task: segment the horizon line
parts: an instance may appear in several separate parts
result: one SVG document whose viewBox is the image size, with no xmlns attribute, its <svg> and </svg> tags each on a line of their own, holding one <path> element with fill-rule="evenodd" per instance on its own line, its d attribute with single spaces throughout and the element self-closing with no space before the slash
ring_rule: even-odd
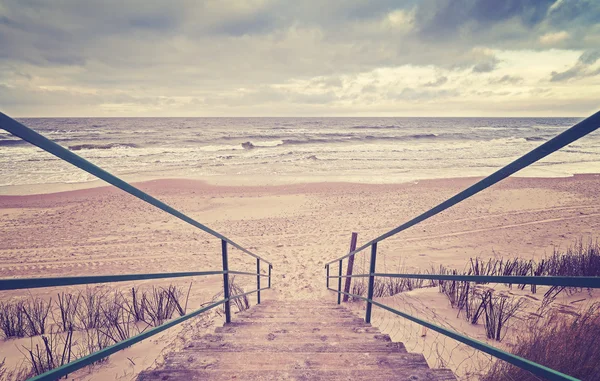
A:
<svg viewBox="0 0 600 381">
<path fill-rule="evenodd" d="M 581 115 L 576 116 L 10 116 L 14 118 L 41 119 L 58 119 L 81 118 L 129 118 L 133 119 L 138 118 L 149 118 L 164 119 L 185 118 L 189 119 L 194 118 L 283 118 L 365 118 L 445 118 L 449 119 L 462 118 L 499 118 L 506 119 L 529 118 L 584 118 L 587 116 Z"/>
</svg>

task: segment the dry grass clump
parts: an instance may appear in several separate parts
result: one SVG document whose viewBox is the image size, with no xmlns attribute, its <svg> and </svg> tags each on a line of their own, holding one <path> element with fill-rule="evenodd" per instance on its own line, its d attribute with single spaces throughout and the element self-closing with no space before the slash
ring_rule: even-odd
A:
<svg viewBox="0 0 600 381">
<path fill-rule="evenodd" d="M 496 295 L 493 289 L 484 289 L 473 282 L 461 281 L 438 281 L 439 292 L 446 295 L 452 307 L 458 309 L 458 316 L 462 316 L 472 324 L 478 324 L 482 319 L 486 332 L 486 336 L 490 339 L 501 341 L 505 332 L 505 328 L 509 321 L 516 315 L 523 304 L 523 300 L 519 298 L 510 298 L 505 295 Z"/>
<path fill-rule="evenodd" d="M 538 322 L 519 337 L 512 351 L 514 354 L 582 380 L 596 380 L 600 372 L 600 346 L 596 343 L 600 335 L 600 312 L 599 305 L 595 304 L 576 317 L 555 312 L 548 319 Z M 498 359 L 490 370 L 482 377 L 482 381 L 519 380 L 524 381 L 537 381 L 541 379 L 528 372 Z"/>
<path fill-rule="evenodd" d="M 386 297 L 395 295 L 404 292 L 410 291 L 421 288 L 433 286 L 432 282 L 420 279 L 385 277 L 374 277 L 373 293 L 373 297 Z M 366 297 L 368 292 L 368 278 L 353 278 L 351 285 L 351 289 L 350 293 L 352 294 Z M 362 299 L 356 297 L 350 296 L 348 301 L 361 301 Z M 402 272 L 402 270 L 398 270 L 398 272 Z"/>
<path fill-rule="evenodd" d="M 590 241 L 586 244 L 579 240 L 564 252 L 560 252 L 555 248 L 553 255 L 537 262 L 520 258 L 505 259 L 501 258 L 494 258 L 484 261 L 479 258 L 471 258 L 465 272 L 460 272 L 442 266 L 434 273 L 446 275 L 509 276 L 600 276 L 600 247 L 598 243 Z M 435 281 L 439 289 L 448 299 L 452 307 L 458 309 L 458 315 L 462 315 L 472 324 L 478 324 L 481 319 L 484 324 L 488 338 L 500 341 L 505 327 L 510 319 L 514 317 L 522 306 L 524 300 L 517 298 L 509 298 L 504 295 L 495 295 L 492 289 L 483 289 L 480 285 L 486 282 L 479 283 L 464 281 Z M 543 305 L 548 305 L 561 291 L 575 292 L 581 290 L 576 288 L 551 287 L 545 295 Z M 531 285 L 531 292 L 536 293 L 535 285 Z M 520 283 L 519 288 L 524 289 L 526 285 Z"/>
<path fill-rule="evenodd" d="M 115 291 L 111 293 L 100 287 L 88 288 L 76 294 L 62 293 L 58 294 L 56 301 L 30 297 L 29 299 L 0 302 L 0 329 L 4 334 L 5 339 L 31 337 L 31 344 L 21 347 L 27 367 L 9 373 L 4 366 L 4 362 L 0 363 L 0 380 L 11 379 L 19 380 L 40 374 L 129 338 L 150 326 L 157 326 L 174 317 L 175 313 L 181 316 L 186 314 L 189 295 L 191 288 L 191 284 L 186 293 L 184 289 L 174 285 L 166 287 L 154 287 L 150 290 L 141 290 L 133 287 L 130 292 Z M 97 362 L 103 362 L 109 359 L 105 358 Z M 51 315 L 53 322 L 48 321 Z"/>
<path fill-rule="evenodd" d="M 73 331 L 69 331 L 66 335 L 61 335 L 51 331 L 49 335 L 41 335 L 41 343 L 33 343 L 28 347 L 24 347 L 24 352 L 25 360 L 29 362 L 31 369 L 33 375 L 39 375 L 70 362 L 74 357 L 72 349 L 73 345 L 72 336 L 73 338 Z"/>
<path fill-rule="evenodd" d="M 464 274 L 469 275 L 506 276 L 600 276 L 600 242 L 591 240 L 586 243 L 580 240 L 567 247 L 565 251 L 555 248 L 552 255 L 544 258 L 537 262 L 520 258 L 507 259 L 501 258 L 491 258 L 486 261 L 479 258 L 471 258 L 468 269 Z M 554 286 L 545 294 L 545 298 L 551 300 L 564 290 L 571 292 L 581 291 L 577 288 L 567 288 L 559 286 Z M 532 293 L 536 293 L 536 285 L 530 285 Z M 526 285 L 522 284 L 518 288 L 524 289 Z"/>
<path fill-rule="evenodd" d="M 52 300 L 46 301 L 40 298 L 31 298 L 23 304 L 23 312 L 26 318 L 27 326 L 28 336 L 34 336 L 41 335 L 46 333 L 46 323 L 52 304 Z"/>
<path fill-rule="evenodd" d="M 241 312 L 250 308 L 250 302 L 247 294 L 243 296 L 232 300 L 231 299 L 230 305 L 236 306 L 237 312 Z M 229 293 L 230 297 L 235 297 L 233 296 L 244 294 L 245 290 L 236 282 L 236 276 L 229 277 Z M 213 303 L 223 299 L 224 295 L 223 290 L 214 295 L 211 302 Z M 224 305 L 220 306 L 222 307 L 216 309 L 217 314 L 222 315 L 225 313 L 224 309 Z"/>
<path fill-rule="evenodd" d="M 13 303 L 9 302 L 0 302 L 0 327 L 6 339 L 24 337 L 26 336 L 26 329 L 25 316 L 23 312 L 24 306 L 23 308 L 24 303 L 21 300 Z"/>
<path fill-rule="evenodd" d="M 75 327 L 75 322 L 81 299 L 81 292 L 75 295 L 62 292 L 57 295 L 56 309 L 51 313 L 56 326 L 60 327 L 61 331 L 65 332 Z"/>
<path fill-rule="evenodd" d="M 21 365 L 17 369 L 11 370 L 7 369 L 5 363 L 5 357 L 0 363 L 0 380 L 5 381 L 18 381 L 25 380 L 32 377 L 34 375 L 31 370 L 31 369 L 25 366 Z"/>
<path fill-rule="evenodd" d="M 112 294 L 101 288 L 87 288 L 83 291 L 75 294 L 63 293 L 58 294 L 55 301 L 31 297 L 29 299 L 0 302 L 0 329 L 5 339 L 40 336 L 45 334 L 51 326 L 56 332 L 83 331 L 116 327 L 121 331 L 115 333 L 122 338 L 130 337 L 126 333 L 127 325 L 141 322 L 151 326 L 157 326 L 172 318 L 176 314 L 182 316 L 186 314 L 188 299 L 192 284 L 189 289 L 185 292 L 183 288 L 172 285 L 165 287 L 154 287 L 150 290 L 140 290 L 133 287 L 129 294 L 117 290 Z"/>
</svg>

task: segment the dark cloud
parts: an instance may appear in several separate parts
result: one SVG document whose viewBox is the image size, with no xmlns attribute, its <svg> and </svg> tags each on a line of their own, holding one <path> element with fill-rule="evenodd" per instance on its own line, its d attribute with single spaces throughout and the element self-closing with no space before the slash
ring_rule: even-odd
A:
<svg viewBox="0 0 600 381">
<path fill-rule="evenodd" d="M 554 0 L 508 0 L 504 1 L 486 0 L 438 0 L 434 1 L 425 1 L 419 6 L 417 14 L 418 29 L 420 34 L 428 38 L 448 40 L 458 37 L 463 37 L 465 33 L 474 33 L 489 29 L 497 24 L 508 20 L 515 19 L 525 26 L 530 28 L 540 23 L 543 19 Z"/>
<path fill-rule="evenodd" d="M 552 71 L 550 81 L 553 82 L 558 82 L 565 81 L 581 77 L 585 77 L 594 76 L 599 74 L 599 69 L 591 69 L 590 66 L 596 63 L 600 58 L 600 50 L 591 50 L 583 53 L 579 58 L 576 64 L 572 67 L 562 72 Z"/>
<path fill-rule="evenodd" d="M 587 51 L 582 54 L 579 59 L 579 62 L 584 65 L 591 65 L 593 64 L 600 59 L 600 49 L 596 50 L 593 50 Z"/>
<path fill-rule="evenodd" d="M 495 58 L 491 58 L 487 60 L 479 63 L 477 63 L 474 67 L 473 65 L 472 71 L 475 73 L 485 73 L 494 71 L 497 67 L 499 61 Z"/>
<path fill-rule="evenodd" d="M 503 76 L 498 78 L 490 79 L 489 82 L 491 84 L 513 84 L 513 85 L 522 83 L 524 79 L 520 76 L 505 75 Z"/>
<path fill-rule="evenodd" d="M 405 88 L 398 92 L 390 92 L 387 94 L 387 98 L 397 100 L 416 102 L 434 100 L 442 98 L 452 97 L 460 95 L 459 91 L 455 89 L 429 90 L 431 89 Z"/>
<path fill-rule="evenodd" d="M 442 85 L 448 82 L 448 78 L 445 76 L 441 76 L 434 81 L 428 82 L 423 85 L 423 86 L 428 87 L 437 87 Z"/>
<path fill-rule="evenodd" d="M 550 24 L 561 27 L 570 26 L 576 24 L 586 26 L 600 23 L 600 3 L 596 0 L 557 0 L 549 10 L 548 15 L 548 20 Z"/>
</svg>

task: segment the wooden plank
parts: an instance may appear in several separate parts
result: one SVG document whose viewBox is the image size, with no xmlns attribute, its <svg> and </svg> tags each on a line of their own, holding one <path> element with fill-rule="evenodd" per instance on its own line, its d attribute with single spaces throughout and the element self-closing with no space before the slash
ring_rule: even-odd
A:
<svg viewBox="0 0 600 381">
<path fill-rule="evenodd" d="M 358 232 L 352 232 L 350 247 L 350 253 L 356 249 L 357 242 L 357 238 Z M 348 260 L 347 270 L 346 275 L 352 275 L 353 271 L 354 255 L 351 255 Z M 350 293 L 351 278 L 347 277 L 345 281 L 345 285 L 344 290 L 346 293 Z M 349 295 L 343 295 L 343 302 L 348 302 Z"/>
</svg>

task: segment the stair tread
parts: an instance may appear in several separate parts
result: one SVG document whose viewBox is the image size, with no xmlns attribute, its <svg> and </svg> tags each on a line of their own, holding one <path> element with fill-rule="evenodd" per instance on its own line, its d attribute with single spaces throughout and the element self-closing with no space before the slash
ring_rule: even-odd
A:
<svg viewBox="0 0 600 381">
<path fill-rule="evenodd" d="M 371 342 L 367 341 L 359 342 L 348 342 L 344 343 L 336 342 L 309 342 L 305 343 L 291 342 L 286 342 L 284 346 L 279 342 L 253 342 L 221 341 L 196 340 L 185 347 L 185 351 L 212 352 L 219 352 L 223 351 L 232 352 L 295 352 L 299 353 L 308 352 L 356 352 L 360 353 L 383 352 L 393 352 L 406 351 L 402 343 L 386 342 Z"/>
<path fill-rule="evenodd" d="M 209 370 L 238 370 L 242 363 L 245 370 L 294 370 L 301 366 L 303 369 L 324 370 L 331 370 L 348 368 L 357 369 L 395 369 L 400 367 L 419 368 L 429 368 L 422 354 L 408 353 L 379 353 L 360 355 L 353 353 L 325 353 L 319 352 L 298 354 L 285 352 L 279 353 L 270 353 L 266 356 L 257 355 L 257 353 L 222 353 L 208 354 L 191 353 L 183 351 L 168 355 L 164 367 L 170 369 L 183 369 L 187 367 L 196 367 Z"/>
<path fill-rule="evenodd" d="M 281 333 L 289 332 L 290 333 L 312 333 L 335 334 L 359 334 L 363 333 L 374 334 L 380 333 L 378 328 L 372 327 L 366 325 L 357 327 L 358 326 L 353 326 L 349 327 L 345 326 L 340 327 L 336 326 L 324 326 L 288 325 L 275 325 L 271 324 L 267 325 L 236 325 L 228 324 L 224 326 L 215 328 L 215 333 L 245 334 L 256 333 L 256 334 Z"/>
<path fill-rule="evenodd" d="M 213 335 L 207 335 L 203 337 L 218 336 L 223 337 L 224 340 L 233 340 L 241 342 L 252 341 L 263 341 L 286 342 L 292 341 L 299 342 L 312 342 L 319 341 L 328 342 L 335 341 L 342 342 L 365 341 L 369 341 L 390 342 L 391 340 L 388 334 L 374 333 L 368 333 L 364 332 L 358 333 L 352 331 L 346 332 L 340 332 L 318 331 L 314 332 L 277 330 L 271 331 L 241 331 L 229 333 L 225 332 L 217 332 Z M 200 337 L 194 337 L 191 339 L 200 339 Z"/>
<path fill-rule="evenodd" d="M 143 371 L 138 377 L 138 381 L 159 381 L 234 380 L 370 380 L 452 381 L 456 379 L 452 372 L 446 369 L 430 369 L 423 355 L 407 352 L 403 343 L 392 342 L 390 337 L 336 303 L 321 303 L 313 301 L 285 302 L 269 300 L 246 311 L 231 316 L 233 321 L 215 329 L 213 334 L 190 336 L 181 350 L 167 354 L 164 363 L 157 369 Z"/>
<path fill-rule="evenodd" d="M 162 380 L 168 381 L 177 380 L 195 381 L 200 380 L 312 380 L 363 380 L 376 381 L 399 380 L 422 381 L 443 381 L 432 369 L 416 369 L 402 368 L 400 369 L 351 369 L 323 370 L 301 369 L 273 371 L 251 371 L 239 369 L 234 371 L 214 370 L 178 370 L 164 369 L 140 374 L 139 381 Z"/>
</svg>

